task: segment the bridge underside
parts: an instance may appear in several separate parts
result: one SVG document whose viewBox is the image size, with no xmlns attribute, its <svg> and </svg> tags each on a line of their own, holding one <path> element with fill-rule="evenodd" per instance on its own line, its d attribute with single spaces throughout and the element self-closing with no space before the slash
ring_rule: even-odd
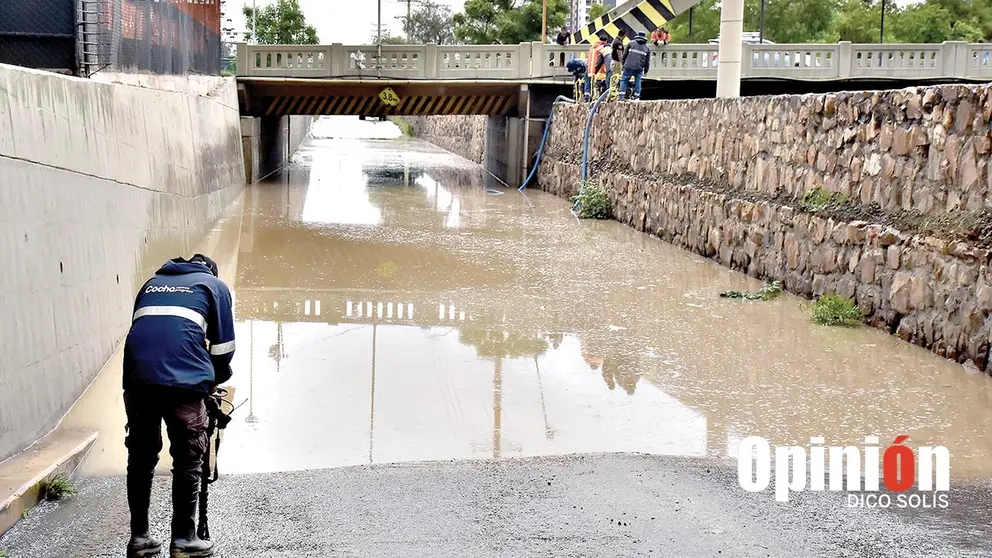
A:
<svg viewBox="0 0 992 558">
<path fill-rule="evenodd" d="M 388 116 L 475 115 L 515 115 L 520 104 L 521 82 L 496 81 L 412 80 L 332 80 L 289 78 L 260 78 L 238 77 L 241 114 L 245 116 L 332 115 Z M 395 104 L 389 104 L 379 96 L 388 88 L 396 94 Z"/>
</svg>

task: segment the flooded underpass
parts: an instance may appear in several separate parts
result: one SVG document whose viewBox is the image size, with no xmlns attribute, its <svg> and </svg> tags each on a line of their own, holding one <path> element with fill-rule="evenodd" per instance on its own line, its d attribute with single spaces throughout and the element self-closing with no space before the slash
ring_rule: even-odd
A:
<svg viewBox="0 0 992 558">
<path fill-rule="evenodd" d="M 235 287 L 239 348 L 235 362 L 237 392 L 250 400 L 226 440 L 230 472 L 255 472 L 387 462 L 621 451 L 672 455 L 730 457 L 743 436 L 765 436 L 773 445 L 808 444 L 810 437 L 824 437 L 828 445 L 862 444 L 864 436 L 880 436 L 885 445 L 898 434 L 910 434 L 913 445 L 943 445 L 951 449 L 954 476 L 987 476 L 992 414 L 988 379 L 878 331 L 833 329 L 810 324 L 801 300 L 791 297 L 763 303 L 719 299 L 721 290 L 758 288 L 756 281 L 613 222 L 577 221 L 565 201 L 543 193 L 503 188 L 476 165 L 421 142 L 404 139 L 351 139 L 356 135 L 388 137 L 395 129 L 391 124 L 327 118 L 316 125 L 313 139 L 284 174 L 247 190 Z"/>
<path fill-rule="evenodd" d="M 289 168 L 250 188 L 209 245 L 234 293 L 237 342 L 233 382 L 238 408 L 223 440 L 220 481 L 211 488 L 211 526 L 225 556 L 983 556 L 992 553 L 988 529 L 992 402 L 988 378 L 871 328 L 837 329 L 810 324 L 803 300 L 787 295 L 768 303 L 721 299 L 721 290 L 757 290 L 760 282 L 611 221 L 578 221 L 566 201 L 538 191 L 506 188 L 477 165 L 420 141 L 402 137 L 393 124 L 324 117 Z M 735 455 L 742 438 L 762 435 L 773 445 L 808 445 L 813 436 L 830 446 L 863 445 L 865 436 L 877 436 L 884 449 L 899 434 L 910 434 L 909 446 L 944 445 L 951 451 L 952 499 L 948 510 L 848 509 L 843 492 L 801 492 L 778 504 L 772 490 L 747 494 L 738 483 Z M 0 542 L 17 556 L 118 556 L 126 541 L 125 470 L 119 360 L 112 361 L 67 419 L 68 425 L 100 428 L 102 437 L 84 465 L 79 497 L 59 506 L 45 505 Z M 159 533 L 168 533 L 168 477 L 160 474 L 152 513 Z M 105 553 L 101 544 L 106 537 L 121 544 Z"/>
</svg>

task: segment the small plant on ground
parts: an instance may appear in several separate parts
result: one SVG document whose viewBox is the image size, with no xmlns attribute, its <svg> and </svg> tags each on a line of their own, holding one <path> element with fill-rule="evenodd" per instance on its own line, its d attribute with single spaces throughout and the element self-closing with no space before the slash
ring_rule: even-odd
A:
<svg viewBox="0 0 992 558">
<path fill-rule="evenodd" d="M 68 478 L 64 473 L 60 473 L 42 482 L 39 489 L 41 498 L 51 501 L 59 501 L 76 494 L 76 489 Z"/>
<path fill-rule="evenodd" d="M 800 199 L 799 204 L 800 208 L 807 212 L 814 213 L 822 211 L 832 207 L 838 208 L 848 203 L 849 198 L 842 194 L 832 194 L 819 187 L 817 187 L 808 192 Z"/>
<path fill-rule="evenodd" d="M 579 218 L 586 219 L 608 219 L 610 216 L 610 207 L 608 198 L 605 189 L 601 186 L 588 180 L 580 189 L 579 193 L 571 198 L 573 205 L 573 210 Z"/>
<path fill-rule="evenodd" d="M 784 292 L 780 281 L 774 281 L 770 284 L 765 286 L 757 292 L 738 291 L 736 290 L 724 291 L 720 293 L 720 297 L 725 298 L 752 300 L 761 300 L 766 301 L 776 299 Z"/>
<path fill-rule="evenodd" d="M 825 295 L 820 297 L 811 304 L 811 320 L 815 323 L 823 325 L 834 326 L 854 327 L 860 325 L 864 322 L 864 315 L 853 301 L 839 295 Z"/>
<path fill-rule="evenodd" d="M 10 556 L 6 551 L 2 550 L 0 550 L 0 558 L 10 558 Z"/>
</svg>

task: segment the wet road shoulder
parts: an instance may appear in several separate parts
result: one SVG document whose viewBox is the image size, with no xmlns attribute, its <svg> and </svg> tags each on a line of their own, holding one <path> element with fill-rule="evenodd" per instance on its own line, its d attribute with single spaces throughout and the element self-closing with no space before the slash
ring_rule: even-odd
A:
<svg viewBox="0 0 992 558">
<path fill-rule="evenodd" d="M 735 467 L 730 461 L 626 454 L 589 454 L 571 456 L 380 465 L 266 474 L 234 475 L 222 478 L 211 490 L 211 529 L 224 557 L 431 556 L 852 556 L 988 556 L 990 549 L 988 527 L 966 518 L 988 517 L 987 487 L 958 488 L 950 514 L 902 515 L 880 510 L 846 508 L 843 493 L 803 493 L 786 503 L 775 503 L 771 493 L 749 494 L 738 487 Z M 58 505 L 44 504 L 0 541 L 0 547 L 12 557 L 123 556 L 128 524 L 123 478 L 83 480 L 77 497 Z M 154 534 L 168 535 L 168 476 L 157 477 L 152 513 Z"/>
</svg>

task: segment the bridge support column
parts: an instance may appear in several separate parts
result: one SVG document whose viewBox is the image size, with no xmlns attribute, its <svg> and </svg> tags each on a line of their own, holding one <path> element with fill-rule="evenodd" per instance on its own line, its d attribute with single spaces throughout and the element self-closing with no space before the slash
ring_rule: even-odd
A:
<svg viewBox="0 0 992 558">
<path fill-rule="evenodd" d="M 511 186 L 517 186 L 522 179 L 520 175 L 524 158 L 523 138 L 524 122 L 522 118 L 502 116 L 490 116 L 487 120 L 486 128 L 485 155 L 484 166 L 488 172 Z"/>
<path fill-rule="evenodd" d="M 241 117 L 241 130 L 245 169 L 246 183 L 251 184 L 256 182 L 261 178 L 260 173 L 260 163 L 261 145 L 260 141 L 261 131 L 261 118 L 257 117 Z"/>
<path fill-rule="evenodd" d="M 722 0 L 721 19 L 717 74 L 717 97 L 723 98 L 740 96 L 741 65 L 743 19 L 743 0 Z"/>
</svg>

